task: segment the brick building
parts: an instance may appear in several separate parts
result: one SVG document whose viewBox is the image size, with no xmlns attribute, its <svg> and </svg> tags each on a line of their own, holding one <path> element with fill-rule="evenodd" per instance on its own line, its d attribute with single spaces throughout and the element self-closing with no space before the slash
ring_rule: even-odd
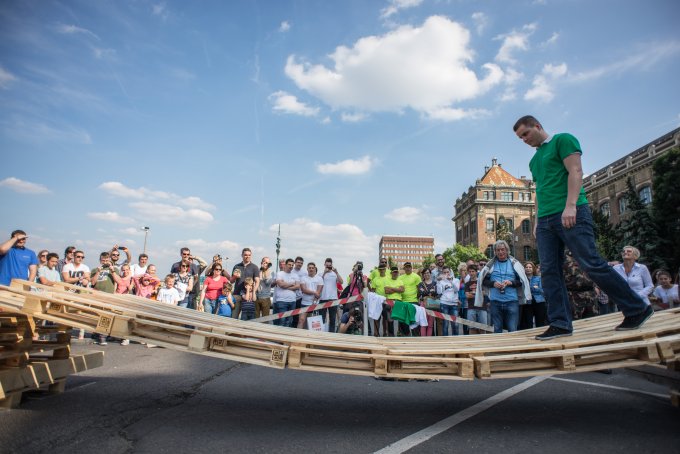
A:
<svg viewBox="0 0 680 454">
<path fill-rule="evenodd" d="M 434 255 L 434 237 L 410 236 L 386 235 L 381 237 L 379 244 L 379 258 L 391 258 L 396 265 L 401 269 L 405 262 L 412 262 L 414 269 L 419 268 L 422 264 L 425 257 L 429 255 Z"/>
<path fill-rule="evenodd" d="M 496 240 L 497 228 L 501 215 L 505 220 L 511 235 L 510 246 L 512 255 L 521 260 L 535 260 L 536 246 L 533 231 L 532 217 L 535 213 L 535 184 L 524 176 L 516 178 L 504 169 L 494 157 L 491 167 L 485 167 L 484 175 L 455 201 L 455 215 L 453 219 L 455 228 L 455 241 L 465 246 L 474 245 L 490 254 L 489 249 Z"/>
<path fill-rule="evenodd" d="M 605 167 L 585 177 L 583 183 L 591 208 L 596 209 L 609 216 L 610 222 L 615 225 L 619 223 L 626 210 L 626 202 L 623 196 L 627 188 L 627 178 L 631 179 L 639 196 L 645 204 L 651 203 L 653 196 L 652 180 L 653 178 L 652 165 L 654 161 L 671 148 L 680 146 L 680 127 L 668 133 L 628 154 Z"/>
</svg>

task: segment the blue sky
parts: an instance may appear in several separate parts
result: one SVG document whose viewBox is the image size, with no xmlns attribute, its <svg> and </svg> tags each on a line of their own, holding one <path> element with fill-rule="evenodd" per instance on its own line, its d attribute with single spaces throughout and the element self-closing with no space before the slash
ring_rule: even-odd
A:
<svg viewBox="0 0 680 454">
<path fill-rule="evenodd" d="M 343 274 L 357 258 L 374 265 L 381 234 L 433 235 L 439 251 L 453 243 L 453 204 L 495 157 L 515 176 L 527 175 L 532 151 L 514 137 L 511 126 L 521 114 L 536 114 L 549 132 L 571 131 L 581 140 L 585 173 L 592 172 L 680 125 L 680 60 L 679 3 L 675 1 L 578 0 L 508 1 L 437 0 L 347 1 L 6 1 L 0 2 L 0 207 L 0 237 L 19 227 L 30 233 L 29 247 L 61 252 L 68 243 L 85 249 L 87 264 L 95 264 L 98 253 L 116 243 L 128 245 L 136 257 L 144 242 L 143 226 L 149 226 L 148 253 L 162 271 L 178 258 L 181 245 L 207 257 L 217 252 L 232 258 L 227 265 L 237 264 L 241 247 L 252 247 L 256 261 L 265 253 L 273 257 L 277 226 L 281 223 L 282 257 L 301 255 L 308 261 L 334 257 Z"/>
</svg>

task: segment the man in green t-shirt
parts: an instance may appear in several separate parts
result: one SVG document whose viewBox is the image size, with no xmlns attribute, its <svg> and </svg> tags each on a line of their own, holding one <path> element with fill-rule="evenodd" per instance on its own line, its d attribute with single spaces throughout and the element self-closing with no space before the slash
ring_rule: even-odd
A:
<svg viewBox="0 0 680 454">
<path fill-rule="evenodd" d="M 651 306 L 645 303 L 627 284 L 623 279 L 599 254 L 596 248 L 591 214 L 582 184 L 583 174 L 581 163 L 582 150 L 578 141 L 572 134 L 563 133 L 550 136 L 534 116 L 524 116 L 515 123 L 513 129 L 518 137 L 531 147 L 536 148 L 536 152 L 530 162 L 530 168 L 536 187 L 537 219 L 534 226 L 540 260 L 543 288 L 548 307 L 549 328 L 542 334 L 535 337 L 538 341 L 572 335 L 571 309 L 562 272 L 565 255 L 565 246 L 569 249 L 581 268 L 617 305 L 624 315 L 623 321 L 615 330 L 637 330 L 653 313 Z"/>
</svg>

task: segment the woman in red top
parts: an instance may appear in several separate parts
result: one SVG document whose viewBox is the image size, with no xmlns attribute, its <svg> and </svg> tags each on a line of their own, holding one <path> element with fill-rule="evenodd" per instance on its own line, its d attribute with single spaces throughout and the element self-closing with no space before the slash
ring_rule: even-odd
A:
<svg viewBox="0 0 680 454">
<path fill-rule="evenodd" d="M 221 264 L 216 263 L 212 268 L 212 274 L 205 278 L 201 291 L 198 309 L 210 313 L 215 313 L 217 306 L 217 300 L 222 291 L 224 284 L 228 282 L 227 278 L 221 275 L 223 269 Z"/>
</svg>

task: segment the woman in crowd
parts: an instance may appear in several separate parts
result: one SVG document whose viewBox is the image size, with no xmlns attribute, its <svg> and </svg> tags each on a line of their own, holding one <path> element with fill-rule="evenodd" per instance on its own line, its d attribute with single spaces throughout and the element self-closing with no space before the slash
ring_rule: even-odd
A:
<svg viewBox="0 0 680 454">
<path fill-rule="evenodd" d="M 223 268 L 220 263 L 214 263 L 211 268 L 212 274 L 205 278 L 201 291 L 198 310 L 202 310 L 208 313 L 215 313 L 217 307 L 216 302 L 224 287 L 224 284 L 228 282 L 228 279 L 222 275 Z"/>
<path fill-rule="evenodd" d="M 428 299 L 431 301 L 436 299 L 437 294 L 436 283 L 432 280 L 431 271 L 429 268 L 425 268 L 421 274 L 422 281 L 418 285 L 418 298 L 422 307 L 427 307 Z M 428 325 L 427 327 L 424 326 L 420 327 L 421 331 L 421 336 L 433 336 L 434 318 L 428 315 L 427 317 Z M 438 310 L 438 307 L 431 307 L 435 310 Z"/>
<path fill-rule="evenodd" d="M 678 284 L 672 284 L 671 275 L 668 271 L 662 270 L 657 273 L 659 285 L 654 289 L 653 296 L 657 298 L 661 304 L 668 308 L 676 307 L 680 303 L 680 299 L 678 289 Z"/>
<path fill-rule="evenodd" d="M 127 263 L 121 266 L 120 277 L 116 274 L 113 275 L 115 280 L 117 284 L 115 292 L 117 294 L 126 294 L 131 293 L 133 286 L 134 286 L 132 278 L 133 279 L 131 270 L 130 265 Z"/>
<path fill-rule="evenodd" d="M 192 308 L 190 302 L 191 297 L 190 292 L 193 287 L 195 278 L 190 271 L 190 265 L 188 261 L 182 261 L 179 267 L 179 271 L 173 274 L 175 277 L 175 285 L 180 297 L 179 307 Z"/>
<path fill-rule="evenodd" d="M 532 301 L 520 306 L 520 320 L 519 329 L 530 329 L 534 327 L 542 327 L 546 325 L 547 315 L 546 301 L 544 296 L 540 277 L 536 273 L 536 267 L 533 262 L 527 261 L 524 267 L 526 276 L 529 282 L 532 297 Z"/>
<path fill-rule="evenodd" d="M 623 247 L 622 254 L 623 262 L 614 266 L 614 268 L 626 281 L 631 289 L 637 293 L 647 304 L 650 304 L 649 297 L 654 288 L 649 270 L 646 266 L 637 262 L 640 256 L 640 251 L 632 246 L 628 245 Z"/>
</svg>

